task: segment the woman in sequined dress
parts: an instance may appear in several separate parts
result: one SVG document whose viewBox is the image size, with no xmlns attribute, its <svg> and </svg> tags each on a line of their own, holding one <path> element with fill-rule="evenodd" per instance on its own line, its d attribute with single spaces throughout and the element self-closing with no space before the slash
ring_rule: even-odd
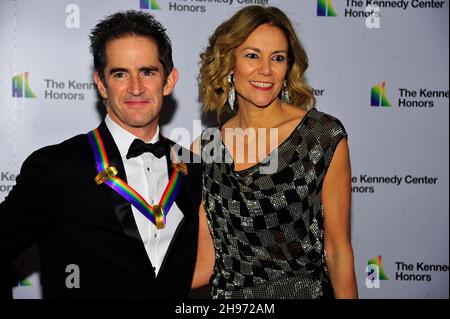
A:
<svg viewBox="0 0 450 319">
<path fill-rule="evenodd" d="M 351 173 L 346 131 L 339 120 L 316 109 L 314 96 L 303 75 L 308 65 L 306 54 L 289 20 L 282 11 L 273 7 L 247 6 L 219 26 L 210 38 L 208 48 L 201 54 L 200 89 L 205 111 L 215 111 L 220 115 L 229 108 L 233 115 L 228 121 L 204 131 L 201 138 L 193 146 L 193 150 L 203 155 L 203 203 L 200 213 L 200 227 L 197 263 L 192 286 L 197 287 L 210 282 L 212 298 L 357 298 L 353 253 L 350 238 Z"/>
</svg>

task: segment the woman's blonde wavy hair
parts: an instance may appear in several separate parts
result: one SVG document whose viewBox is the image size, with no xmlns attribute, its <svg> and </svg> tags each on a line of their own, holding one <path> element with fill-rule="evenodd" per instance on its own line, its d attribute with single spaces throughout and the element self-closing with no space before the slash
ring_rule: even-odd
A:
<svg viewBox="0 0 450 319">
<path fill-rule="evenodd" d="M 244 42 L 253 31 L 262 24 L 270 24 L 283 30 L 288 40 L 289 46 L 288 56 L 287 85 L 291 103 L 305 109 L 309 106 L 315 107 L 316 101 L 311 88 L 306 82 L 304 74 L 308 66 L 308 61 L 306 53 L 296 34 L 294 29 L 289 19 L 280 9 L 273 7 L 266 7 L 254 5 L 243 8 L 236 13 L 228 20 L 224 22 L 218 27 L 210 38 L 208 46 L 204 52 L 200 54 L 200 67 L 199 82 L 200 96 L 205 112 L 216 111 L 219 117 L 227 108 L 227 102 L 230 85 L 227 80 L 227 76 L 234 67 L 235 63 L 235 49 Z"/>
</svg>

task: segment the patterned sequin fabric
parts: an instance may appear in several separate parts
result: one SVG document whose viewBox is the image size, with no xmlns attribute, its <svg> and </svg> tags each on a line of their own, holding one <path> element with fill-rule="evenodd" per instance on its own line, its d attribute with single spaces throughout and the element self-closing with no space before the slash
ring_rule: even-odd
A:
<svg viewBox="0 0 450 319">
<path fill-rule="evenodd" d="M 216 263 L 212 280 L 212 289 L 211 293 L 213 298 L 303 298 L 329 298 L 333 296 L 326 266 L 326 259 L 323 247 L 323 209 L 321 199 L 321 190 L 324 177 L 338 142 L 348 135 L 338 119 L 312 108 L 287 139 L 262 162 L 243 171 L 234 171 L 233 160 L 221 140 L 219 127 L 211 128 L 204 131 L 202 135 L 203 179 L 203 197 L 209 228 L 212 235 L 216 253 Z"/>
</svg>

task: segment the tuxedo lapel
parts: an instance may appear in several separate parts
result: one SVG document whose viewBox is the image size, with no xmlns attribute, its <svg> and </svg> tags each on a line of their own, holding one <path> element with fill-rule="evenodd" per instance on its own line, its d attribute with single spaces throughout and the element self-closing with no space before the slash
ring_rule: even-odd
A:
<svg viewBox="0 0 450 319">
<path fill-rule="evenodd" d="M 110 189 L 110 193 L 113 204 L 115 214 L 126 235 L 142 244 L 142 242 L 131 208 L 131 204 L 127 201 L 114 190 Z M 120 153 L 104 121 L 103 121 L 98 128 L 104 144 L 105 150 L 108 156 L 110 166 L 114 166 L 118 171 L 118 175 L 123 181 L 127 183 L 127 179 Z"/>
<path fill-rule="evenodd" d="M 170 259 L 173 263 L 176 258 L 177 250 L 177 243 L 183 242 L 186 231 L 186 226 L 191 223 L 193 211 L 193 203 L 188 195 L 187 182 L 187 175 L 182 177 L 180 188 L 175 199 L 175 203 L 183 214 L 183 218 L 180 222 L 175 232 L 165 255 L 158 274 L 158 278 L 164 277 L 166 272 L 174 269 L 168 270 L 176 264 L 168 265 Z M 168 147 L 166 151 L 166 160 L 169 181 L 174 169 L 172 163 L 170 147 Z M 160 139 L 165 139 L 172 148 L 176 152 L 180 149 L 179 145 L 161 135 L 160 134 Z M 180 157 L 183 161 L 186 159 Z M 187 174 L 189 174 L 189 165 Z"/>
</svg>

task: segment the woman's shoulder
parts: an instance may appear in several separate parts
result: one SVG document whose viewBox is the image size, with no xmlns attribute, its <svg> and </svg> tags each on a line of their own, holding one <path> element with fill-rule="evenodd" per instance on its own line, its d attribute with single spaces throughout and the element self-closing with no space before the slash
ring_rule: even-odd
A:
<svg viewBox="0 0 450 319">
<path fill-rule="evenodd" d="M 346 133 L 345 128 L 340 119 L 335 116 L 325 112 L 321 111 L 320 111 L 316 108 L 311 108 L 313 109 L 309 110 L 306 116 L 308 117 L 309 121 L 315 123 L 315 124 L 320 126 L 324 129 L 332 130 L 335 133 L 339 131 L 345 134 L 346 136 Z"/>
</svg>

